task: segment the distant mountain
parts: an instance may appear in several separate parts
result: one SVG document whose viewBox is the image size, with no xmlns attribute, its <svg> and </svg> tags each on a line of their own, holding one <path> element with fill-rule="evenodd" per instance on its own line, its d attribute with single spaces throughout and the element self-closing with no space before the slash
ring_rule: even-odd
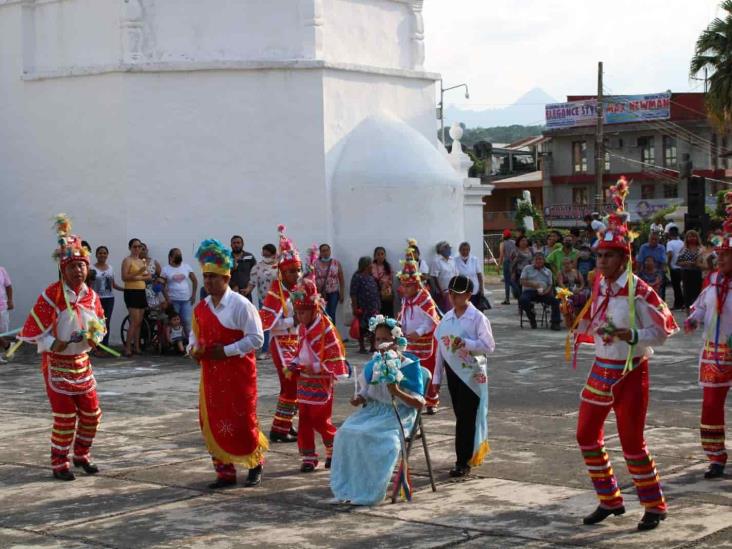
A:
<svg viewBox="0 0 732 549">
<path fill-rule="evenodd" d="M 540 88 L 536 87 L 530 90 L 509 106 L 497 109 L 473 110 L 461 109 L 448 104 L 445 110 L 445 124 L 448 129 L 453 122 L 463 122 L 467 128 L 481 127 L 486 128 L 500 126 L 523 125 L 543 125 L 545 117 L 545 104 L 559 102 Z"/>
</svg>

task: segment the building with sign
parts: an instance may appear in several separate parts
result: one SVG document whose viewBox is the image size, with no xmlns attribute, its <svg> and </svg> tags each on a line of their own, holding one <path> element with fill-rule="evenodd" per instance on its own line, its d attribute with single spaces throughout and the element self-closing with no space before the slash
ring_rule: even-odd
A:
<svg viewBox="0 0 732 549">
<path fill-rule="evenodd" d="M 681 216 L 686 195 L 685 183 L 679 179 L 679 164 L 687 153 L 693 164 L 693 174 L 708 177 L 707 194 L 713 194 L 729 174 L 732 160 L 724 155 L 732 146 L 732 135 L 720 135 L 706 118 L 703 93 L 667 93 L 607 97 L 604 103 L 606 107 L 604 133 L 605 151 L 603 184 L 605 192 L 622 174 L 633 181 L 628 203 L 632 218 L 639 219 L 650 217 L 654 212 L 673 204 L 679 204 Z M 583 216 L 592 210 L 595 200 L 595 144 L 596 96 L 569 96 L 566 103 L 547 105 L 547 129 L 543 135 L 552 139 L 546 143 L 543 161 L 543 199 L 545 216 L 549 224 L 559 226 L 581 225 Z"/>
</svg>

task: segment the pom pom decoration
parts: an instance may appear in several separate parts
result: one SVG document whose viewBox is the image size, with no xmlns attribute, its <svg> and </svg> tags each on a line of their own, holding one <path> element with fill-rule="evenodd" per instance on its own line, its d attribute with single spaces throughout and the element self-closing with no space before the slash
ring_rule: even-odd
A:
<svg viewBox="0 0 732 549">
<path fill-rule="evenodd" d="M 281 271 L 283 271 L 292 266 L 302 267 L 302 263 L 298 251 L 291 240 L 286 236 L 286 226 L 280 223 L 277 227 L 279 235 L 279 248 L 277 258 L 278 266 Z"/>
<path fill-rule="evenodd" d="M 54 251 L 52 256 L 54 260 L 58 261 L 62 267 L 72 261 L 80 260 L 89 263 L 89 252 L 81 244 L 82 239 L 79 236 L 71 234 L 72 225 L 70 217 L 64 213 L 60 213 L 53 217 L 53 229 L 56 233 L 58 246 Z"/>
<path fill-rule="evenodd" d="M 378 352 L 374 354 L 373 358 L 375 362 L 373 370 L 372 379 L 368 382 L 373 385 L 384 384 L 390 384 L 399 383 L 405 377 L 401 370 L 401 358 L 399 354 L 391 349 L 383 353 Z"/>
<path fill-rule="evenodd" d="M 206 239 L 200 244 L 195 256 L 198 260 L 204 273 L 211 273 L 223 275 L 229 275 L 231 270 L 234 266 L 234 260 L 230 249 L 217 239 Z"/>
</svg>

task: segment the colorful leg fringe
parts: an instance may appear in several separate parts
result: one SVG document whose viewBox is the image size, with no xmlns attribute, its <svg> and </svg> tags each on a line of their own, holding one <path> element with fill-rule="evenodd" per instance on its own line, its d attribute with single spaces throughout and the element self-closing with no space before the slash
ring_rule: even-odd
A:
<svg viewBox="0 0 732 549">
<path fill-rule="evenodd" d="M 600 506 L 604 508 L 611 509 L 617 508 L 623 506 L 623 499 L 608 455 L 604 445 L 595 445 L 593 446 L 581 447 L 582 454 L 598 498 L 600 502 Z"/>
<path fill-rule="evenodd" d="M 217 476 L 217 478 L 228 481 L 236 481 L 236 470 L 234 464 L 230 463 L 225 463 L 213 457 L 212 459 Z"/>
<path fill-rule="evenodd" d="M 98 408 L 89 412 L 82 410 L 79 411 L 79 422 L 77 427 L 74 448 L 74 459 L 78 461 L 89 462 L 89 457 L 90 449 L 96 434 L 99 425 L 101 421 L 102 410 Z"/>
<path fill-rule="evenodd" d="M 631 474 L 641 504 L 647 509 L 652 509 L 661 512 L 666 511 L 666 505 L 660 483 L 660 478 L 657 472 L 655 462 L 648 452 L 647 448 L 644 448 L 641 454 L 625 454 L 626 463 Z"/>
<path fill-rule="evenodd" d="M 56 471 L 69 470 L 69 465 L 68 456 L 76 429 L 77 413 L 61 413 L 53 412 L 53 426 L 51 438 L 51 459 L 52 469 Z"/>
<path fill-rule="evenodd" d="M 271 430 L 278 433 L 285 434 L 289 433 L 292 426 L 292 422 L 298 408 L 297 399 L 288 399 L 281 396 L 280 395 L 276 408 Z"/>
<path fill-rule="evenodd" d="M 727 460 L 727 454 L 725 446 L 725 425 L 712 425 L 700 424 L 701 441 L 703 449 L 710 462 L 725 465 Z"/>
</svg>

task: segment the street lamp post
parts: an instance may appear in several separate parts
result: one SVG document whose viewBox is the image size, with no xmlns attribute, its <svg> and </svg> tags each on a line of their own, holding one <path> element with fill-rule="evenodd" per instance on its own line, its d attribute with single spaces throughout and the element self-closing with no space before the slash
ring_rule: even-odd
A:
<svg viewBox="0 0 732 549">
<path fill-rule="evenodd" d="M 465 98 L 470 99 L 468 85 L 464 83 L 454 86 L 444 88 L 442 78 L 440 81 L 440 101 L 439 105 L 440 111 L 440 119 L 441 125 L 440 129 L 441 133 L 441 140 L 444 147 L 445 145 L 445 137 L 444 114 L 444 92 L 462 87 L 466 88 L 465 89 Z"/>
</svg>

